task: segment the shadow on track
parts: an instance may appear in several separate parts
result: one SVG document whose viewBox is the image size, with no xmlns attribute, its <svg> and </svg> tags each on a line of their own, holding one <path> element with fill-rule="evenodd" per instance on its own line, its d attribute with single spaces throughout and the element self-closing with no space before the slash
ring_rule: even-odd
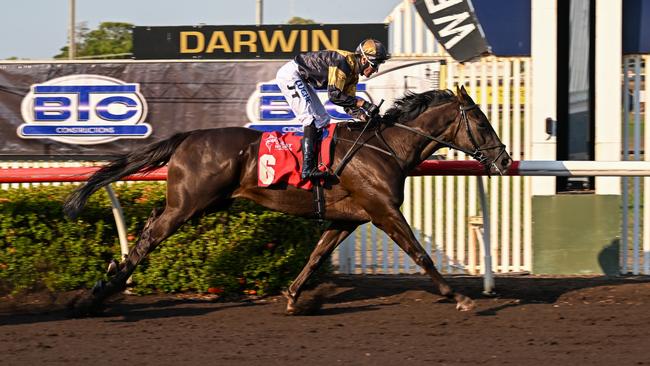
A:
<svg viewBox="0 0 650 366">
<path fill-rule="evenodd" d="M 266 303 L 244 300 L 237 302 L 227 302 L 216 300 L 186 299 L 171 298 L 167 295 L 155 295 L 155 298 L 131 296 L 125 301 L 125 295 L 115 301 L 106 304 L 106 310 L 96 318 L 104 319 L 108 322 L 134 322 L 162 318 L 201 316 L 214 312 L 234 308 L 266 305 Z M 69 320 L 68 307 L 59 302 L 45 306 L 41 304 L 37 306 L 33 304 L 16 305 L 12 309 L 0 311 L 0 326 L 37 323 Z"/>
<path fill-rule="evenodd" d="M 449 283 L 456 288 L 462 288 L 466 294 L 479 301 L 479 307 L 474 314 L 478 316 L 493 316 L 505 309 L 531 304 L 553 304 L 559 301 L 581 301 L 586 296 L 597 300 L 606 296 L 620 302 L 625 300 L 617 290 L 626 285 L 638 285 L 650 283 L 650 276 L 610 277 L 547 277 L 510 275 L 496 277 L 496 296 L 486 296 L 482 294 L 483 284 L 481 277 L 459 276 L 447 276 Z M 410 299 L 423 299 L 429 302 L 433 308 L 439 304 L 448 303 L 445 298 L 436 294 L 428 277 L 421 275 L 398 276 L 390 275 L 338 275 L 327 278 L 327 282 L 305 292 L 299 304 L 305 307 L 305 312 L 297 315 L 332 316 L 344 314 L 375 311 L 385 307 L 399 306 Z M 162 294 L 142 297 L 129 296 L 107 304 L 107 311 L 100 317 L 108 322 L 135 322 L 148 319 L 198 316 L 234 308 L 270 305 L 269 301 L 251 301 L 227 302 L 223 300 L 179 298 L 174 295 Z M 40 302 L 31 297 L 15 299 L 12 305 L 3 300 L 0 308 L 0 326 L 60 321 L 67 319 L 64 295 L 54 299 L 50 294 L 40 296 Z M 284 299 L 278 297 L 275 301 L 283 303 Z M 627 299 L 634 300 L 632 295 Z"/>
<path fill-rule="evenodd" d="M 501 310 L 528 304 L 554 304 L 561 298 L 569 296 L 578 291 L 600 287 L 609 288 L 617 286 L 650 283 L 650 277 L 644 276 L 622 276 L 616 277 L 596 276 L 574 277 L 562 276 L 548 277 L 524 275 L 516 275 L 496 276 L 496 288 L 494 296 L 486 296 L 483 292 L 483 280 L 479 277 L 458 275 L 446 277 L 452 287 L 462 289 L 468 295 L 476 300 L 487 299 L 500 300 L 498 305 L 486 308 L 480 306 L 475 313 L 480 316 L 495 315 Z M 428 277 L 421 275 L 395 276 L 390 275 L 339 275 L 329 279 L 336 288 L 337 293 L 324 299 L 323 303 L 330 304 L 386 298 L 399 302 L 400 297 L 409 296 L 408 292 L 424 292 L 439 299 L 433 301 L 440 303 L 449 302 L 434 291 Z"/>
</svg>

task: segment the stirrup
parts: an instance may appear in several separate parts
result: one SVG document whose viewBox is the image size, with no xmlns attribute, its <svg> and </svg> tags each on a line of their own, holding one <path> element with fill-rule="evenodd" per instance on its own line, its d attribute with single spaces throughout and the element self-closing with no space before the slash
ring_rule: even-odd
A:
<svg viewBox="0 0 650 366">
<path fill-rule="evenodd" d="M 310 173 L 307 179 L 319 179 L 326 178 L 330 175 L 329 172 L 325 171 L 318 170 L 317 168 L 314 168 Z"/>
<path fill-rule="evenodd" d="M 305 174 L 305 172 L 303 171 L 301 171 L 300 176 L 302 180 L 307 180 L 311 179 L 312 175 L 312 171 L 310 171 Z"/>
</svg>

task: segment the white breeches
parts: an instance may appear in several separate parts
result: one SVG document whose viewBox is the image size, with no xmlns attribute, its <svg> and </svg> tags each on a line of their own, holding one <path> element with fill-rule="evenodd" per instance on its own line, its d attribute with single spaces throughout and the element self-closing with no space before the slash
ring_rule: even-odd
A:
<svg viewBox="0 0 650 366">
<path fill-rule="evenodd" d="M 319 98 L 314 88 L 299 77 L 298 66 L 294 61 L 290 61 L 279 69 L 276 76 L 276 81 L 281 91 L 297 119 L 303 126 L 307 126 L 313 122 L 317 128 L 322 128 L 328 125 L 330 121 L 330 117 Z"/>
</svg>

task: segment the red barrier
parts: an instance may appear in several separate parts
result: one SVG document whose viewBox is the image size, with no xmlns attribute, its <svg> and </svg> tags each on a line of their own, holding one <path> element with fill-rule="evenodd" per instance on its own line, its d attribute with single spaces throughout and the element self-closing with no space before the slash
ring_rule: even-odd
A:
<svg viewBox="0 0 650 366">
<path fill-rule="evenodd" d="M 0 169 L 0 183 L 23 183 L 46 182 L 81 182 L 86 181 L 89 176 L 101 167 L 62 167 L 60 168 L 24 168 Z M 158 181 L 167 179 L 167 166 L 146 174 L 136 174 L 126 177 L 120 180 L 147 181 Z"/>
<path fill-rule="evenodd" d="M 45 182 L 85 182 L 90 175 L 99 169 L 99 167 L 62 167 L 60 168 L 26 168 L 0 169 L 0 183 L 22 183 Z M 476 176 L 485 175 L 485 169 L 479 162 L 472 160 L 453 161 L 435 160 L 427 160 L 414 169 L 409 175 L 414 176 L 464 175 L 470 176 L 471 175 Z M 146 174 L 136 174 L 126 177 L 120 180 L 141 181 L 161 181 L 167 179 L 167 166 Z M 519 162 L 514 161 L 506 175 L 518 175 Z"/>
</svg>

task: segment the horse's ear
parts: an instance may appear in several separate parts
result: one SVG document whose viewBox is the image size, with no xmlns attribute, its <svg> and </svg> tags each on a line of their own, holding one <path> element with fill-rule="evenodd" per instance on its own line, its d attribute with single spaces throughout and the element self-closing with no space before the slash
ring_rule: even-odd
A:
<svg viewBox="0 0 650 366">
<path fill-rule="evenodd" d="M 456 93 L 458 97 L 461 102 L 466 102 L 470 99 L 468 94 L 464 86 L 465 85 L 460 85 L 460 88 L 457 84 L 456 89 L 457 89 Z"/>
</svg>

